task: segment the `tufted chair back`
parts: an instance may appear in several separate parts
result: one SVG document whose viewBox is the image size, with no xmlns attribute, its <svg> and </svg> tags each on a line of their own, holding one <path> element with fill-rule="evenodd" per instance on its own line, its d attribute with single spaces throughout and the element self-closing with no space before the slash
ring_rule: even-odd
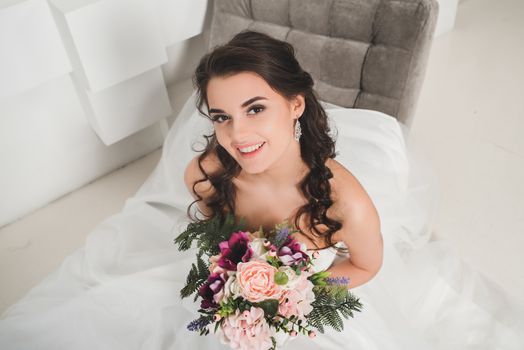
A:
<svg viewBox="0 0 524 350">
<path fill-rule="evenodd" d="M 438 14 L 438 3 L 434 0 L 214 0 L 214 4 L 208 48 L 211 49 L 230 40 L 235 34 L 245 29 L 259 31 L 288 42 L 294 46 L 297 58 L 304 69 L 310 73 L 315 81 L 315 89 L 321 100 L 345 107 L 377 110 L 389 114 L 410 127 L 413 119 L 421 86 L 424 80 L 425 70 Z"/>
</svg>

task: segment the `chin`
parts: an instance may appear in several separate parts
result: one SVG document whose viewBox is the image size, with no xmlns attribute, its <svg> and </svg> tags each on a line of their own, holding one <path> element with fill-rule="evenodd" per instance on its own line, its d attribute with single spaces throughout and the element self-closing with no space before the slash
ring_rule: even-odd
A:
<svg viewBox="0 0 524 350">
<path fill-rule="evenodd" d="M 262 173 L 265 171 L 266 167 L 256 165 L 256 164 L 249 166 L 243 167 L 240 162 L 239 164 L 241 167 L 243 172 L 244 172 L 247 174 L 254 175 Z"/>
<path fill-rule="evenodd" d="M 230 156 L 234 159 L 241 168 L 243 172 L 247 174 L 254 175 L 262 173 L 267 170 L 267 166 L 266 161 L 265 163 L 263 159 L 256 161 L 258 162 L 252 162 L 248 160 L 244 160 L 241 158 L 237 158 L 239 157 L 237 154 L 233 155 L 229 152 Z"/>
</svg>

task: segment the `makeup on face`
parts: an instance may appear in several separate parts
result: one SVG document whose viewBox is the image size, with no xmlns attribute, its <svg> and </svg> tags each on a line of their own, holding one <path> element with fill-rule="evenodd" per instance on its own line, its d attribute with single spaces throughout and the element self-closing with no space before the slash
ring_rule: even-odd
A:
<svg viewBox="0 0 524 350">
<path fill-rule="evenodd" d="M 260 154 L 266 143 L 267 142 L 261 142 L 263 143 L 256 144 L 252 146 L 248 147 L 241 148 L 237 148 L 238 152 L 242 158 L 247 159 L 253 158 Z"/>
<path fill-rule="evenodd" d="M 256 96 L 254 97 L 249 99 L 241 104 L 241 108 L 245 108 L 246 107 L 252 103 L 259 100 L 267 100 L 267 98 L 265 97 L 260 96 Z M 209 114 L 214 113 L 225 113 L 222 109 L 212 108 L 210 109 L 209 110 Z"/>
<path fill-rule="evenodd" d="M 259 141 L 257 142 L 248 142 L 240 144 L 234 144 L 233 146 L 237 151 L 238 155 L 243 159 L 250 159 L 255 157 L 261 153 L 266 143 L 265 141 Z M 259 104 L 249 105 L 255 102 L 261 100 L 269 100 L 265 97 L 261 96 L 255 96 L 242 103 L 241 106 L 243 108 L 248 107 L 248 111 L 257 110 L 258 112 L 254 113 L 254 115 L 259 114 L 267 108 L 264 106 Z M 211 120 L 215 123 L 219 125 L 227 121 L 222 118 L 231 118 L 226 114 L 219 114 L 222 113 L 226 113 L 222 109 L 214 108 L 209 109 L 209 114 L 215 114 L 211 116 Z"/>
<path fill-rule="evenodd" d="M 288 100 L 270 87 L 263 78 L 252 72 L 243 72 L 231 76 L 223 77 L 213 77 L 210 81 L 207 88 L 207 104 L 209 117 L 212 121 L 218 143 L 237 161 L 246 173 L 256 174 L 264 172 L 275 167 L 284 154 L 289 151 L 289 146 L 293 140 L 293 115 L 292 106 Z M 286 161 L 281 161 L 284 167 Z"/>
</svg>

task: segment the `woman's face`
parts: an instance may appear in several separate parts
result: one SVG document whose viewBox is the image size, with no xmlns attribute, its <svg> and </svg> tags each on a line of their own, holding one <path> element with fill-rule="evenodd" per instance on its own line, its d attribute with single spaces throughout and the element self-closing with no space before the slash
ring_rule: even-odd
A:
<svg viewBox="0 0 524 350">
<path fill-rule="evenodd" d="M 300 156 L 300 145 L 294 138 L 294 124 L 297 117 L 301 116 L 305 107 L 303 95 L 299 95 L 290 102 L 271 88 L 262 77 L 252 72 L 243 72 L 227 77 L 213 77 L 208 84 L 207 93 L 209 113 L 213 123 L 218 143 L 238 162 L 243 171 L 252 174 L 257 174 L 285 163 L 289 156 Z M 250 151 L 246 147 L 263 144 L 256 151 L 244 153 L 239 150 Z"/>
</svg>

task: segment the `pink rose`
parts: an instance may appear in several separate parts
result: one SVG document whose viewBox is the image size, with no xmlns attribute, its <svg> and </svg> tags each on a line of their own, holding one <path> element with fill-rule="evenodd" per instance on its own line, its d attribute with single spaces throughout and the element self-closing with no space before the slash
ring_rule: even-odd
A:
<svg viewBox="0 0 524 350">
<path fill-rule="evenodd" d="M 263 309 L 252 306 L 250 310 L 246 310 L 242 313 L 237 309 L 234 314 L 227 317 L 221 325 L 221 343 L 229 345 L 232 349 L 251 350 L 264 350 L 269 349 L 272 345 L 271 337 L 273 333 L 270 328 L 264 317 L 264 313 Z"/>
<path fill-rule="evenodd" d="M 265 262 L 255 260 L 244 263 L 238 263 L 237 268 L 237 283 L 240 288 L 242 296 L 246 299 L 252 302 L 259 302 L 268 299 L 279 299 L 282 293 L 282 289 L 274 282 L 274 275 L 279 270 Z"/>
</svg>

